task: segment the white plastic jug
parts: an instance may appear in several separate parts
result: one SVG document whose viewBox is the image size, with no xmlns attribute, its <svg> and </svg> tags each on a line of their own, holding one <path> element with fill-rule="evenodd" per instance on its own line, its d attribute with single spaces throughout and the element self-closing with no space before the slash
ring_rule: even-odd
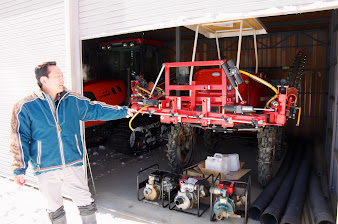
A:
<svg viewBox="0 0 338 224">
<path fill-rule="evenodd" d="M 215 152 L 214 157 L 218 158 L 222 158 L 224 163 L 224 174 L 227 175 L 230 171 L 230 157 L 229 159 L 228 155 L 220 154 L 221 153 L 216 153 Z"/>
<path fill-rule="evenodd" d="M 237 154 L 227 154 L 229 159 L 229 165 L 230 171 L 238 171 L 240 168 L 240 164 L 239 155 Z"/>
<path fill-rule="evenodd" d="M 229 159 L 227 156 L 223 156 L 222 154 L 216 153 L 213 158 L 212 156 L 211 158 L 209 155 L 205 161 L 205 168 L 211 170 L 219 172 L 224 174 L 225 175 L 229 173 L 230 171 L 229 163 Z"/>
</svg>

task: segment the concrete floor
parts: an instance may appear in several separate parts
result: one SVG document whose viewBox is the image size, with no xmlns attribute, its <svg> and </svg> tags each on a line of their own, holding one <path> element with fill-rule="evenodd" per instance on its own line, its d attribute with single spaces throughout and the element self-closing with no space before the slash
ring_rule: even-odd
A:
<svg viewBox="0 0 338 224">
<path fill-rule="evenodd" d="M 170 170 L 165 152 L 166 146 L 161 146 L 149 152 L 146 152 L 139 155 L 134 155 L 126 154 L 112 150 L 114 142 L 109 142 L 98 147 L 89 147 L 89 156 L 93 173 L 96 190 L 94 197 L 100 209 L 104 209 L 112 213 L 116 216 L 146 223 L 165 223 L 169 224 L 190 223 L 202 224 L 209 223 L 210 209 L 207 210 L 201 217 L 171 210 L 143 202 L 137 200 L 136 181 L 137 172 L 141 169 L 152 165 L 157 162 L 162 170 Z M 257 154 L 257 141 L 255 135 L 237 138 L 227 135 L 223 135 L 217 146 L 217 151 L 221 153 L 238 153 L 241 161 L 245 162 L 243 167 L 252 170 L 240 180 L 247 181 L 250 175 L 252 180 L 251 197 L 251 203 L 256 199 L 262 190 L 257 181 L 257 164 L 256 160 Z M 203 148 L 203 136 L 197 135 L 197 146 L 194 163 L 197 163 L 206 159 L 207 154 Z M 226 220 L 226 223 L 244 223 L 244 218 L 234 219 Z M 249 219 L 247 223 L 259 223 L 259 222 Z M 93 186 L 90 180 L 90 187 L 93 193 Z"/>
</svg>

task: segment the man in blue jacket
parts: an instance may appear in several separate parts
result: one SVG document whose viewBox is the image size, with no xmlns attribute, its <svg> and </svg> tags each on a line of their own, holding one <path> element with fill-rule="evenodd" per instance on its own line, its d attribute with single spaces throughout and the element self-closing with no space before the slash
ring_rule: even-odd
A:
<svg viewBox="0 0 338 224">
<path fill-rule="evenodd" d="M 111 120 L 130 117 L 133 111 L 126 107 L 121 107 L 109 105 L 101 102 L 91 101 L 77 93 L 67 90 L 64 86 L 63 72 L 57 67 L 55 62 L 46 62 L 36 67 L 35 71 L 36 77 L 39 87 L 38 91 L 25 97 L 14 105 L 11 122 L 11 136 L 10 151 L 14 158 L 12 166 L 15 176 L 14 181 L 22 186 L 25 183 L 24 176 L 28 167 L 28 161 L 32 165 L 39 184 L 39 188 L 46 202 L 46 208 L 52 223 L 67 223 L 63 203 L 61 192 L 61 186 L 64 187 L 78 207 L 83 223 L 96 223 L 95 213 L 96 209 L 95 203 L 90 194 L 84 173 L 83 164 L 83 145 L 81 140 L 80 127 L 80 121 L 107 120 Z"/>
</svg>

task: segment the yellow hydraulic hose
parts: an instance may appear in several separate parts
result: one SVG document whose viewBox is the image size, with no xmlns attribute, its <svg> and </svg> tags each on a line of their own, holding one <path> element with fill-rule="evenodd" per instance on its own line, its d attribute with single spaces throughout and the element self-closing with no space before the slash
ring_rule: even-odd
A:
<svg viewBox="0 0 338 224">
<path fill-rule="evenodd" d="M 155 87 L 158 89 L 165 95 L 165 92 L 163 91 L 164 90 L 159 87 Z"/>
<path fill-rule="evenodd" d="M 136 93 L 144 99 L 145 99 L 147 98 L 140 93 L 136 91 Z"/>
<path fill-rule="evenodd" d="M 267 108 L 270 103 L 279 96 L 278 95 L 277 93 L 275 96 L 274 96 L 266 103 L 265 108 Z"/>
<path fill-rule="evenodd" d="M 130 119 L 129 123 L 129 127 L 132 131 L 136 130 L 132 128 L 131 124 L 134 118 L 144 109 L 152 105 L 148 105 L 146 106 L 145 106 L 138 111 L 137 110 L 137 114 L 136 112 L 133 117 Z"/>
<path fill-rule="evenodd" d="M 299 109 L 298 116 L 296 127 L 297 125 L 298 127 L 300 123 L 301 113 L 301 109 L 299 106 L 298 111 Z"/>
<path fill-rule="evenodd" d="M 139 86 L 137 86 L 135 87 L 149 94 L 150 96 L 150 91 L 147 90 Z"/>
<path fill-rule="evenodd" d="M 278 94 L 278 90 L 272 85 L 266 81 L 262 79 L 247 72 L 240 70 L 239 71 L 239 72 L 248 76 L 258 82 L 260 82 L 260 83 L 265 85 L 272 89 L 276 94 Z"/>
<path fill-rule="evenodd" d="M 278 91 L 274 86 L 262 79 L 247 72 L 240 70 L 238 71 L 243 74 L 248 76 L 254 80 L 264 85 L 265 85 L 270 88 L 275 92 L 275 96 L 274 96 L 267 102 L 265 107 L 267 107 L 272 101 L 278 97 Z"/>
</svg>

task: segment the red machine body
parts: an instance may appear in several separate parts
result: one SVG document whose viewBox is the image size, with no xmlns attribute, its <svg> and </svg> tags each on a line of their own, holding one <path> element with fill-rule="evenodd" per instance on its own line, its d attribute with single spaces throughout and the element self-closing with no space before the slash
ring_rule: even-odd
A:
<svg viewBox="0 0 338 224">
<path fill-rule="evenodd" d="M 83 88 L 84 96 L 85 96 L 91 99 L 91 100 L 104 102 L 111 105 L 118 105 L 123 103 L 126 98 L 126 89 L 125 84 L 123 80 L 94 80 L 86 83 L 85 84 Z M 89 122 L 85 122 L 85 127 L 89 127 L 90 126 L 104 123 L 106 121 L 87 121 Z"/>
<path fill-rule="evenodd" d="M 119 40 L 106 42 L 100 43 L 99 46 L 101 49 L 104 46 L 109 45 L 107 44 L 123 45 L 123 43 L 127 43 L 134 42 L 137 44 L 143 44 L 156 46 L 163 47 L 163 43 L 155 40 L 144 39 L 138 38 L 133 38 L 131 39 Z"/>
<path fill-rule="evenodd" d="M 264 107 L 265 103 L 268 99 L 270 89 L 267 87 L 257 82 L 242 74 L 241 76 L 244 82 L 240 85 L 238 87 L 239 92 L 244 100 L 245 98 L 245 103 L 241 103 L 241 105 L 250 105 L 254 107 Z M 204 69 L 197 71 L 194 75 L 194 80 L 196 85 L 211 85 L 209 84 L 218 85 L 222 84 L 222 68 L 213 68 L 211 69 Z M 201 90 L 197 92 L 197 96 L 202 97 L 221 97 L 223 91 L 217 90 L 212 91 L 208 90 Z M 230 102 L 234 99 L 236 93 L 234 89 L 231 90 L 233 91 L 229 91 L 227 97 L 227 101 Z"/>
<path fill-rule="evenodd" d="M 96 58 L 97 68 L 97 75 L 94 80 L 85 82 L 83 88 L 84 95 L 92 100 L 99 101 L 112 105 L 119 105 L 125 103 L 127 97 L 130 93 L 129 88 L 130 79 L 132 79 L 131 74 L 139 75 L 141 74 L 145 75 L 148 80 L 152 80 L 152 72 L 154 69 L 153 75 L 157 76 L 157 67 L 161 65 L 144 66 L 144 63 L 148 65 L 147 60 L 154 60 L 160 63 L 162 60 L 162 55 L 157 52 L 163 47 L 163 43 L 153 40 L 137 38 L 132 39 L 125 39 L 99 43 L 99 47 Z M 105 123 L 105 121 L 89 121 L 84 124 L 87 127 Z M 145 54 L 148 52 L 148 54 L 154 56 L 151 58 L 147 58 Z M 115 64 L 111 65 L 113 60 Z M 126 105 L 130 104 L 126 101 Z M 129 69 L 129 74 L 127 69 Z"/>
<path fill-rule="evenodd" d="M 232 195 L 234 192 L 234 187 L 235 183 L 233 182 L 225 183 L 224 181 L 220 181 L 220 182 L 217 186 L 217 188 L 221 189 L 221 190 L 225 188 L 227 189 L 227 194 Z"/>
<path fill-rule="evenodd" d="M 188 180 L 188 176 L 185 176 L 179 180 L 179 187 L 181 187 L 182 182 L 184 182 Z"/>
<path fill-rule="evenodd" d="M 283 126 L 286 121 L 288 94 L 288 86 L 283 86 L 282 90 L 278 86 L 278 94 L 275 100 L 277 102 L 275 108 L 257 110 L 247 113 L 229 112 L 224 109 L 224 106 L 247 106 L 258 107 L 264 105 L 269 98 L 267 94 L 269 89 L 265 86 L 252 80 L 244 75 L 241 75 L 244 81 L 241 85 L 238 85 L 238 90 L 243 99 L 242 102 L 236 98 L 235 89 L 230 87 L 230 83 L 224 70 L 219 68 L 205 69 L 198 71 L 194 74 L 194 78 L 190 85 L 175 85 L 170 82 L 170 69 L 179 67 L 216 66 L 220 66 L 227 61 L 217 60 L 213 61 L 205 61 L 187 62 L 165 63 L 165 96 L 161 98 L 153 95 L 147 98 L 133 94 L 131 100 L 133 109 L 144 110 L 140 113 L 160 115 L 162 123 L 171 123 L 175 124 L 182 123 L 188 123 L 200 125 L 201 128 L 207 128 L 212 125 L 216 125 L 225 128 L 232 128 L 236 125 L 241 124 L 250 124 L 257 128 L 261 126 L 270 125 Z M 132 81 L 131 85 L 133 93 L 139 92 L 138 87 L 138 81 Z M 177 91 L 181 92 L 183 91 L 191 93 L 178 96 Z"/>
</svg>

